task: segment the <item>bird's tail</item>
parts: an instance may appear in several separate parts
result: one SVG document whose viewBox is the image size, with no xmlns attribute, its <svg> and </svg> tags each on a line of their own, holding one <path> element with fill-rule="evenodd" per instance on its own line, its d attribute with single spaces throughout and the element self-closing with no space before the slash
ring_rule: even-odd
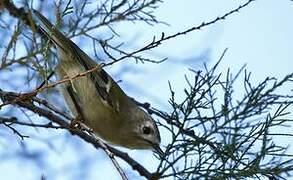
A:
<svg viewBox="0 0 293 180">
<path fill-rule="evenodd" d="M 41 26 L 39 27 L 48 38 L 54 43 L 56 47 L 65 52 L 68 52 L 65 50 L 70 49 L 70 40 L 54 26 L 49 20 L 40 13 L 38 11 L 34 10 L 33 11 L 36 16 L 37 16 L 44 26 L 44 28 Z"/>
</svg>

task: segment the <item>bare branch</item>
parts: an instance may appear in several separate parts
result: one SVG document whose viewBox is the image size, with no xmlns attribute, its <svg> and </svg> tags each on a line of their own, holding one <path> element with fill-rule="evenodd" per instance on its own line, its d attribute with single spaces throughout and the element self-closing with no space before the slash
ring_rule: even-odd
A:
<svg viewBox="0 0 293 180">
<path fill-rule="evenodd" d="M 139 172 L 139 174 L 149 179 L 152 177 L 152 174 L 147 170 L 140 164 L 133 159 L 126 153 L 120 151 L 110 146 L 103 143 L 98 139 L 88 134 L 88 133 L 75 128 L 71 128 L 70 123 L 66 120 L 56 115 L 52 112 L 42 108 L 35 105 L 30 101 L 16 101 L 15 104 L 16 105 L 20 107 L 25 108 L 41 116 L 46 117 L 46 118 L 54 123 L 58 124 L 59 126 L 64 127 L 74 135 L 78 136 L 85 141 L 93 145 L 97 149 L 101 148 L 105 152 L 109 151 L 114 155 L 122 159 L 130 165 L 135 170 Z M 18 98 L 20 98 L 20 95 L 16 93 L 9 92 L 5 92 L 1 90 L 0 91 L 0 96 L 3 101 L 13 101 Z M 40 100 L 38 101 L 42 101 L 44 100 Z"/>
</svg>

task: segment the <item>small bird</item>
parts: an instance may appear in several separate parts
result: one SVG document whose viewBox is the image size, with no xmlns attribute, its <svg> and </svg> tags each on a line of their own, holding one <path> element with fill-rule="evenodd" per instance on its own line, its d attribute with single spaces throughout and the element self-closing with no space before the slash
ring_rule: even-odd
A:
<svg viewBox="0 0 293 180">
<path fill-rule="evenodd" d="M 150 115 L 138 106 L 133 99 L 126 95 L 116 82 L 112 79 L 106 71 L 101 68 L 97 68 L 97 70 L 89 73 L 85 76 L 79 77 L 72 80 L 61 85 L 61 91 L 68 106 L 74 116 L 79 118 L 81 122 L 91 128 L 96 135 L 111 144 L 133 149 L 152 149 L 158 152 L 162 152 L 159 146 L 160 142 L 160 136 L 158 128 L 155 122 Z M 34 13 L 40 20 L 45 27 L 39 27 L 53 43 L 57 50 L 59 60 L 56 68 L 56 72 L 60 79 L 67 77 L 71 77 L 83 72 L 90 70 L 100 65 L 93 60 L 72 41 L 63 35 L 56 27 L 51 24 L 49 20 L 36 10 L 34 10 Z"/>
</svg>

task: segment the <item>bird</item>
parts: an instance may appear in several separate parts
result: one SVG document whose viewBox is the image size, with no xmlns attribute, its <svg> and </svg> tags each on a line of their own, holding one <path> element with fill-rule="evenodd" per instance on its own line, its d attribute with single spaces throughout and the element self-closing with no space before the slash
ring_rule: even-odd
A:
<svg viewBox="0 0 293 180">
<path fill-rule="evenodd" d="M 50 21 L 37 10 L 33 10 L 34 14 L 38 17 L 42 25 L 38 26 L 41 30 L 54 45 L 57 50 L 58 62 L 55 69 L 57 76 L 61 79 L 68 77 L 72 77 L 80 73 L 98 68 L 84 76 L 73 79 L 65 83 L 61 84 L 61 92 L 69 109 L 74 117 L 78 119 L 92 130 L 98 137 L 111 144 L 132 149 L 151 149 L 161 153 L 160 145 L 161 139 L 159 129 L 151 115 L 137 105 L 133 98 L 128 96 L 108 73 L 103 69 L 101 65 L 92 59 L 71 40 L 65 36 L 62 32 L 58 30 L 56 26 L 52 25 Z"/>
</svg>

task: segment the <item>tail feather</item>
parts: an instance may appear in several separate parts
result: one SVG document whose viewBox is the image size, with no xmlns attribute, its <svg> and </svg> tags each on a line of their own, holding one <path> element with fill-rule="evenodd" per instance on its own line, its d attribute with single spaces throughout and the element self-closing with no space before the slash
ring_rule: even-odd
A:
<svg viewBox="0 0 293 180">
<path fill-rule="evenodd" d="M 70 49 L 70 47 L 65 47 L 67 46 L 71 43 L 69 41 L 68 43 L 68 38 L 67 38 L 52 24 L 51 24 L 49 20 L 40 13 L 38 11 L 34 10 L 33 9 L 34 14 L 39 18 L 43 25 L 44 25 L 45 29 L 42 27 L 41 26 L 39 27 L 48 38 L 59 48 L 65 52 L 66 52 L 66 49 Z"/>
</svg>

